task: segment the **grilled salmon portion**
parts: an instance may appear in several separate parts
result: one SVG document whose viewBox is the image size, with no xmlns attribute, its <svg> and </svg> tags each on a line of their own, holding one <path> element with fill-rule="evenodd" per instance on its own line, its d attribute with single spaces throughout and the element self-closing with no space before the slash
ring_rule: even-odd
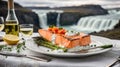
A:
<svg viewBox="0 0 120 67">
<path fill-rule="evenodd" d="M 85 35 L 87 34 L 82 33 L 75 35 L 70 36 L 62 34 L 56 34 L 48 30 L 43 29 L 39 29 L 38 31 L 40 35 L 41 36 L 49 41 L 53 42 L 57 45 L 59 46 L 63 46 L 67 48 L 72 48 L 78 46 L 86 46 L 90 44 L 91 42 L 90 35 Z"/>
</svg>

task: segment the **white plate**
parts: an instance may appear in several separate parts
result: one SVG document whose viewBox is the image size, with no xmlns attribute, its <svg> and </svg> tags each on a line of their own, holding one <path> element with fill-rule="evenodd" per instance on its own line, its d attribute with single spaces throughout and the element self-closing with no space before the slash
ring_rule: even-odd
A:
<svg viewBox="0 0 120 67">
<path fill-rule="evenodd" d="M 49 49 L 41 46 L 38 47 L 36 43 L 35 45 L 35 42 L 31 39 L 26 42 L 26 47 L 30 50 L 37 53 L 49 55 L 53 56 L 62 57 L 80 57 L 93 55 L 100 54 L 108 51 L 112 49 L 111 48 L 105 49 L 95 49 L 91 50 L 87 53 L 69 53 L 65 52 L 67 53 L 60 53 L 51 51 L 49 52 L 47 51 L 51 49 Z M 110 39 L 109 39 L 102 37 L 95 36 L 91 36 L 92 43 L 90 44 L 96 44 L 96 46 L 105 45 L 106 44 L 110 44 Z"/>
</svg>

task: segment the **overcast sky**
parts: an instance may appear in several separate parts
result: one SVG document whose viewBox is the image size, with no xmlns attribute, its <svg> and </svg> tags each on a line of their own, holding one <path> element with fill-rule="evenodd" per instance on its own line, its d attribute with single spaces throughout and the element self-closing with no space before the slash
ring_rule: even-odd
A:
<svg viewBox="0 0 120 67">
<path fill-rule="evenodd" d="M 19 3 L 24 6 L 45 6 L 54 7 L 67 6 L 76 6 L 86 4 L 97 4 L 101 5 L 106 8 L 119 7 L 120 7 L 120 0 L 14 0 L 14 1 Z"/>
</svg>

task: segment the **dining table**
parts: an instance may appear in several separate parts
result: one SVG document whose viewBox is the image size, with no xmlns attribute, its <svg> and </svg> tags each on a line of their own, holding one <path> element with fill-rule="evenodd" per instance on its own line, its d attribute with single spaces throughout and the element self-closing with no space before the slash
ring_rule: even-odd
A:
<svg viewBox="0 0 120 67">
<path fill-rule="evenodd" d="M 26 49 L 21 51 L 23 54 L 30 55 L 38 56 L 43 57 L 47 57 L 51 58 L 51 61 L 47 62 L 35 60 L 23 57 L 19 57 L 9 56 L 5 57 L 7 56 L 0 55 L 0 67 L 108 67 L 118 59 L 116 58 L 120 56 L 120 40 L 111 39 L 99 36 L 95 36 L 95 37 L 99 37 L 95 39 L 102 41 L 101 42 L 106 40 L 104 39 L 108 39 L 105 41 L 107 42 L 114 45 L 114 47 L 110 50 L 106 52 L 98 54 L 86 56 L 78 57 L 60 57 L 48 55 L 40 53 L 35 52 L 26 48 Z M 33 33 L 32 37 L 33 35 L 33 37 L 38 36 L 40 35 L 37 33 Z M 115 67 L 120 67 L 120 64 L 116 64 L 118 65 L 115 65 Z M 95 35 L 90 35 L 93 36 Z M 99 38 L 104 38 L 102 39 Z M 4 33 L 3 34 L 4 36 Z"/>
</svg>

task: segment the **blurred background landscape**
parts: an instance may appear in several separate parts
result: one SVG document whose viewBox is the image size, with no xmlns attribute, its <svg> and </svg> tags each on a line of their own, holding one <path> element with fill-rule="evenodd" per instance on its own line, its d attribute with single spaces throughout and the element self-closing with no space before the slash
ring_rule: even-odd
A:
<svg viewBox="0 0 120 67">
<path fill-rule="evenodd" d="M 50 25 L 53 25 L 65 28 L 69 30 L 79 31 L 80 32 L 86 32 L 84 33 L 95 35 L 107 37 L 113 39 L 120 39 L 120 0 L 14 0 L 15 2 L 15 8 L 16 14 L 18 18 L 20 24 L 27 23 L 33 23 L 34 25 L 34 32 L 38 32 L 36 31 L 41 28 L 46 28 Z M 3 16 L 5 19 L 7 15 L 7 0 L 0 0 L 0 16 Z"/>
</svg>

